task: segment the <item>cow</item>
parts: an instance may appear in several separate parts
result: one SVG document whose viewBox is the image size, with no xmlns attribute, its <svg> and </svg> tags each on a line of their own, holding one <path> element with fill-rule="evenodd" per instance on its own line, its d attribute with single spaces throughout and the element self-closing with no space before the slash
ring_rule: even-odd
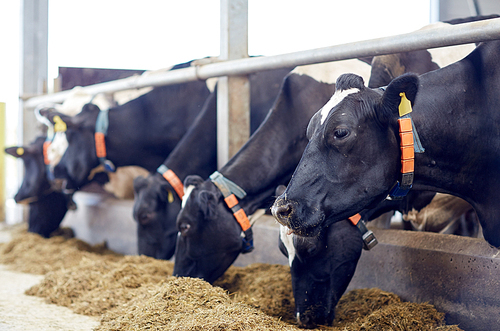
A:
<svg viewBox="0 0 500 331">
<path fill-rule="evenodd" d="M 66 213 L 69 205 L 72 205 L 71 196 L 53 190 L 49 181 L 46 175 L 46 170 L 42 150 L 46 137 L 42 136 L 37 138 L 29 146 L 20 146 L 10 147 L 5 149 L 6 153 L 22 160 L 24 164 L 25 174 L 22 184 L 14 198 L 16 203 L 29 204 L 29 208 L 28 231 L 35 233 L 47 238 L 58 228 Z"/>
<path fill-rule="evenodd" d="M 138 253 L 162 259 L 170 259 L 174 253 L 177 236 L 176 218 L 181 206 L 181 199 L 184 190 L 182 182 L 188 174 L 197 174 L 203 177 L 207 177 L 217 169 L 216 148 L 216 106 L 217 94 L 216 89 L 207 100 L 195 121 L 188 131 L 162 164 L 162 168 L 146 177 L 139 176 L 134 181 L 135 200 L 133 210 L 133 216 L 138 224 Z M 251 115 L 250 131 L 254 132 L 264 119 L 278 94 L 283 79 L 291 69 L 278 69 L 249 74 Z M 170 174 L 175 177 L 172 179 L 166 174 Z"/>
<path fill-rule="evenodd" d="M 500 115 L 496 110 L 499 98 L 496 92 L 500 85 L 498 62 L 500 41 L 483 42 L 465 58 L 451 65 L 422 75 L 406 74 L 391 81 L 385 90 L 365 88 L 361 77 L 347 74 L 337 80 L 336 91 L 330 102 L 317 112 L 310 121 L 307 131 L 309 142 L 289 184 L 283 194 L 277 198 L 272 208 L 273 215 L 289 232 L 305 236 L 315 236 L 325 227 L 378 204 L 390 194 L 403 195 L 409 188 L 447 193 L 463 198 L 474 207 L 483 230 L 484 239 L 493 246 L 500 247 L 500 223 L 496 219 L 500 206 L 496 199 L 495 188 L 500 181 L 497 169 L 500 165 L 500 131 L 498 127 Z M 406 131 L 418 135 L 421 145 L 425 150 L 421 153 L 415 153 L 414 159 L 401 152 L 400 141 L 409 136 Z M 410 115 L 413 123 L 409 131 L 398 126 L 400 104 L 404 112 Z"/>
<path fill-rule="evenodd" d="M 106 122 L 105 119 L 96 124 L 98 117 L 105 117 L 97 106 L 90 103 L 85 105 L 80 113 L 74 116 L 66 116 L 57 112 L 42 112 L 54 125 L 59 119 L 66 125 L 66 135 L 68 142 L 68 147 L 58 164 L 54 168 L 54 178 L 65 181 L 64 189 L 69 191 L 76 190 L 89 183 L 92 170 L 96 168 L 101 164 L 111 170 L 124 166 L 134 165 L 142 167 L 149 171 L 155 170 L 165 159 L 185 133 L 201 109 L 210 92 L 205 83 L 200 81 L 159 87 L 124 104 L 111 108 L 106 112 L 108 125 L 105 136 L 102 140 L 95 141 L 96 126 Z M 96 153 L 100 151 L 104 157 L 98 157 Z"/>
<path fill-rule="evenodd" d="M 219 171 L 222 176 L 232 181 L 246 192 L 246 198 L 239 200 L 239 206 L 249 215 L 272 202 L 275 188 L 280 184 L 287 183 L 307 143 L 304 133 L 308 120 L 319 106 L 324 104 L 335 88 L 333 84 L 319 82 L 307 75 L 298 73 L 294 71 L 285 77 L 280 93 L 266 119 L 245 144 Z M 177 228 L 180 234 L 177 240 L 175 256 L 174 275 L 196 277 L 212 282 L 223 274 L 245 247 L 241 235 L 242 229 L 233 216 L 233 212 L 225 203 L 220 190 L 210 179 L 204 180 L 201 176 L 192 175 L 185 178 L 184 185 L 186 192 L 183 199 L 183 207 L 177 216 Z"/>
<path fill-rule="evenodd" d="M 198 81 L 175 85 L 158 87 L 143 95 L 120 106 L 110 108 L 107 112 L 109 124 L 105 138 L 105 158 L 112 163 L 111 169 L 124 166 L 133 165 L 139 166 L 149 171 L 156 169 L 174 148 L 177 143 L 182 137 L 200 110 L 210 93 L 204 82 Z M 70 190 L 77 190 L 89 182 L 92 169 L 96 168 L 102 163 L 96 153 L 95 136 L 97 118 L 101 111 L 96 105 L 90 103 L 85 105 L 80 113 L 72 117 L 55 112 L 43 112 L 54 124 L 57 116 L 67 125 L 66 136 L 68 140 L 68 147 L 58 164 L 54 168 L 54 175 L 56 179 L 66 180 L 65 189 Z"/>
<path fill-rule="evenodd" d="M 220 171 L 222 175 L 235 182 L 247 192 L 247 196 L 239 203 L 246 213 L 252 213 L 270 199 L 277 185 L 286 183 L 291 175 L 291 170 L 298 162 L 306 142 L 305 129 L 308 122 L 317 107 L 330 97 L 334 85 L 324 82 L 319 82 L 306 75 L 313 67 L 305 66 L 297 68 L 286 78 L 278 100 L 266 121 L 243 147 Z M 176 275 L 198 277 L 212 281 L 221 275 L 241 252 L 241 242 L 237 224 L 228 207 L 224 205 L 220 192 L 210 180 L 203 181 L 201 177 L 186 177 L 185 187 L 193 186 L 194 188 L 178 216 L 177 224 L 181 235 L 178 239 L 174 271 Z M 352 65 L 353 61 L 342 61 L 334 66 L 324 64 L 320 66 L 322 73 L 333 72 L 334 77 L 344 72 L 343 68 L 355 69 Z M 407 61 L 406 70 L 411 66 L 417 70 L 430 70 L 435 67 L 428 52 L 419 60 L 427 65 L 416 66 Z M 224 239 L 213 243 L 208 243 L 216 231 L 212 228 L 225 232 Z M 380 61 L 379 69 L 383 66 L 389 67 L 392 63 Z M 397 208 L 393 206 L 385 210 L 401 210 L 398 203 Z M 329 79 L 324 75 L 319 78 L 325 82 Z M 369 76 L 369 65 L 365 76 Z"/>
</svg>

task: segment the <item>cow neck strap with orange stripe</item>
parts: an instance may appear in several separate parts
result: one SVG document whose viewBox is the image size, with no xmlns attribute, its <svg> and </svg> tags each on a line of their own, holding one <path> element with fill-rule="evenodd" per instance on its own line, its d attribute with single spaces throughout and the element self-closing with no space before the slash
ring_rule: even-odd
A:
<svg viewBox="0 0 500 331">
<path fill-rule="evenodd" d="M 96 121 L 95 132 L 95 142 L 96 154 L 98 158 L 100 163 L 103 165 L 105 170 L 109 172 L 115 172 L 116 168 L 112 162 L 107 159 L 107 153 L 106 149 L 105 138 L 107 134 L 109 123 L 108 110 L 103 110 L 101 109 L 99 113 Z"/>
<path fill-rule="evenodd" d="M 388 199 L 393 200 L 399 200 L 404 198 L 412 187 L 414 178 L 414 153 L 422 153 L 426 150 L 422 146 L 412 119 L 410 115 L 412 111 L 411 103 L 406 97 L 405 92 L 400 92 L 401 100 L 399 107 L 399 114 L 400 118 L 398 118 L 401 155 L 401 180 L 397 181 L 391 190 L 388 196 Z"/>
<path fill-rule="evenodd" d="M 214 184 L 221 192 L 224 197 L 224 201 L 231 210 L 235 218 L 239 224 L 243 232 L 243 242 L 242 253 L 249 253 L 254 249 L 253 242 L 253 235 L 250 222 L 246 214 L 239 204 L 238 198 L 243 199 L 247 193 L 236 184 L 225 177 L 220 172 L 216 171 L 209 177 Z"/>
<path fill-rule="evenodd" d="M 378 244 L 378 242 L 375 236 L 371 230 L 367 229 L 365 222 L 362 218 L 360 214 L 359 213 L 355 215 L 348 218 L 359 230 L 361 232 L 363 241 L 363 247 L 365 250 L 369 250 Z"/>
<path fill-rule="evenodd" d="M 173 170 L 169 169 L 166 165 L 162 164 L 157 168 L 157 172 L 161 174 L 173 188 L 181 200 L 183 198 L 184 192 L 184 187 L 182 182 L 179 178 L 174 172 Z"/>
</svg>

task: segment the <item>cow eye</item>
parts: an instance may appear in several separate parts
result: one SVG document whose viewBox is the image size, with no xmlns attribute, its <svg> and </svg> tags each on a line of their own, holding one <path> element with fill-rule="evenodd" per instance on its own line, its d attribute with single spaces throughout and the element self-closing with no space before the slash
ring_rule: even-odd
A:
<svg viewBox="0 0 500 331">
<path fill-rule="evenodd" d="M 348 129 L 344 127 L 340 127 L 335 129 L 334 134 L 335 138 L 340 139 L 347 137 L 350 133 L 349 129 Z"/>
<path fill-rule="evenodd" d="M 180 231 L 182 236 L 186 236 L 188 234 L 191 227 L 191 225 L 187 223 L 181 223 L 179 226 L 179 231 Z"/>
</svg>

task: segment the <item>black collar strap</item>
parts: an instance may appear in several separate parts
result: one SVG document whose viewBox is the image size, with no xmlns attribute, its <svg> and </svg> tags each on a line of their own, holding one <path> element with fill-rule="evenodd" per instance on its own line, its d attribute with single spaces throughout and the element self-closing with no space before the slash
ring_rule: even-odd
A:
<svg viewBox="0 0 500 331">
<path fill-rule="evenodd" d="M 404 198 L 412 187 L 414 178 L 414 152 L 422 153 L 426 150 L 422 146 L 415 127 L 411 117 L 412 107 L 404 92 L 400 93 L 401 99 L 399 107 L 399 112 L 400 118 L 398 119 L 401 154 L 401 180 L 397 181 L 391 190 L 388 196 L 388 199 L 393 200 L 400 200 Z"/>
<path fill-rule="evenodd" d="M 210 177 L 211 180 L 224 196 L 224 200 L 233 213 L 233 215 L 239 224 L 243 232 L 242 240 L 243 242 L 242 253 L 249 253 L 254 249 L 253 242 L 253 235 L 250 222 L 246 214 L 239 204 L 238 198 L 242 199 L 246 196 L 246 192 L 233 182 L 226 178 L 216 170 Z"/>
<path fill-rule="evenodd" d="M 116 168 L 112 162 L 106 158 L 107 155 L 105 141 L 105 137 L 107 134 L 109 123 L 108 114 L 108 110 L 103 110 L 101 109 L 99 113 L 96 121 L 95 134 L 95 142 L 96 154 L 100 162 L 104 167 L 105 171 L 111 172 L 115 172 Z"/>
<path fill-rule="evenodd" d="M 355 215 L 350 217 L 349 216 L 349 220 L 358 228 L 362 235 L 363 243 L 363 247 L 366 251 L 371 249 L 378 244 L 378 242 L 375 236 L 371 230 L 367 229 L 366 225 L 364 220 L 361 219 L 361 215 L 359 213 Z"/>
</svg>

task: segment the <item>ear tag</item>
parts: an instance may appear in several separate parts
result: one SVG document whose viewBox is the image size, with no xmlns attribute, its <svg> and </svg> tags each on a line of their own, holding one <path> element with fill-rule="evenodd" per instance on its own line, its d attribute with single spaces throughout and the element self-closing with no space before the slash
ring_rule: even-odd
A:
<svg viewBox="0 0 500 331">
<path fill-rule="evenodd" d="M 174 197 L 171 191 L 169 189 L 168 192 L 168 202 L 170 203 L 174 202 Z"/>
<path fill-rule="evenodd" d="M 399 116 L 401 117 L 412 112 L 412 109 L 410 101 L 407 98 L 404 92 L 400 92 L 401 100 L 399 107 Z"/>
<path fill-rule="evenodd" d="M 16 151 L 17 155 L 22 156 L 24 153 L 24 148 L 20 147 L 16 149 Z"/>
<path fill-rule="evenodd" d="M 57 132 L 64 132 L 67 130 L 67 126 L 65 122 L 58 116 L 57 115 L 53 117 L 54 123 L 54 131 Z"/>
</svg>

